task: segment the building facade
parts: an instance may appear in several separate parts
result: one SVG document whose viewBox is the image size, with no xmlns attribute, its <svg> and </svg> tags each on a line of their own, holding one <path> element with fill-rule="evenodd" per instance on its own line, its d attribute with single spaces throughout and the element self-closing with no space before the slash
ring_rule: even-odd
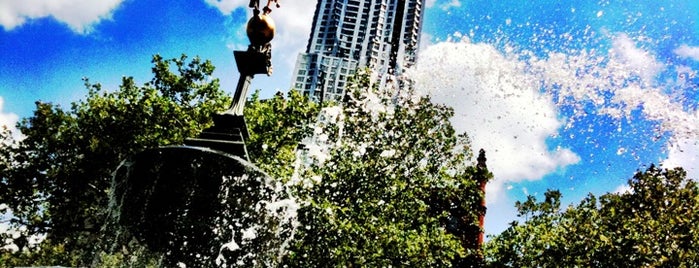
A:
<svg viewBox="0 0 699 268">
<path fill-rule="evenodd" d="M 308 43 L 306 50 L 298 56 L 292 77 L 292 89 L 298 90 L 318 101 L 339 101 L 343 98 L 348 76 L 352 75 L 357 68 L 369 67 L 375 75 L 374 79 L 385 82 L 386 74 L 400 74 L 403 69 L 415 64 L 422 24 L 424 0 L 318 0 Z"/>
</svg>

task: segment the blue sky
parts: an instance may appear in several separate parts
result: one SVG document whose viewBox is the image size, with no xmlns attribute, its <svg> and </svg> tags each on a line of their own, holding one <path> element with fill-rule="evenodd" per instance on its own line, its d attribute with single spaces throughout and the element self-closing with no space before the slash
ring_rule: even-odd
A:
<svg viewBox="0 0 699 268">
<path fill-rule="evenodd" d="M 471 135 L 475 147 L 488 150 L 489 165 L 497 178 L 488 187 L 487 233 L 496 233 L 515 217 L 513 203 L 529 194 L 540 195 L 548 188 L 561 189 L 566 203 L 575 203 L 589 192 L 597 194 L 620 190 L 635 171 L 653 163 L 684 166 L 695 179 L 699 174 L 699 117 L 697 110 L 699 100 L 697 71 L 699 67 L 699 2 L 692 1 L 505 1 L 427 0 L 419 65 L 410 73 L 422 87 L 422 92 L 455 109 L 454 126 Z M 211 60 L 217 68 L 214 74 L 231 94 L 238 77 L 231 51 L 246 48 L 244 24 L 248 17 L 247 0 L 197 0 L 183 1 L 121 0 L 95 1 L 86 0 L 44 1 L 11 1 L 0 1 L 0 124 L 12 125 L 20 118 L 30 116 L 36 100 L 58 103 L 64 107 L 85 96 L 82 77 L 101 83 L 107 88 L 116 88 L 123 76 L 133 76 L 142 83 L 150 79 L 151 56 L 157 53 L 167 58 L 177 57 L 182 53 Z M 279 28 L 273 44 L 274 74 L 270 77 L 257 75 L 252 87 L 263 89 L 263 96 L 288 90 L 295 57 L 306 47 L 315 1 L 305 0 L 295 2 L 285 1 L 271 13 Z"/>
</svg>

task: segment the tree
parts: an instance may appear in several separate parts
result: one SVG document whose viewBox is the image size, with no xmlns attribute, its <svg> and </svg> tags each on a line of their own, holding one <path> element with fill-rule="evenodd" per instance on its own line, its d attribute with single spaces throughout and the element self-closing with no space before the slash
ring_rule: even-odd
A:
<svg viewBox="0 0 699 268">
<path fill-rule="evenodd" d="M 298 146 L 301 141 L 312 134 L 312 126 L 316 119 L 321 107 L 318 103 L 312 101 L 307 97 L 302 95 L 299 91 L 292 90 L 288 92 L 286 99 L 280 91 L 269 99 L 261 100 L 257 91 L 252 95 L 250 101 L 246 104 L 244 112 L 250 136 L 246 144 L 252 162 L 271 176 L 285 182 L 289 180 L 294 170 L 294 163 Z"/>
<path fill-rule="evenodd" d="M 296 92 L 262 101 L 255 95 L 246 112 L 251 133 L 248 145 L 253 161 L 273 176 L 295 188 L 297 199 L 302 201 L 297 238 L 283 260 L 290 266 L 312 266 L 403 265 L 426 266 L 460 264 L 479 254 L 479 250 L 469 246 L 468 232 L 479 229 L 477 219 L 481 197 L 476 181 L 491 177 L 487 170 L 469 166 L 470 151 L 466 135 L 456 135 L 448 120 L 454 114 L 450 109 L 430 103 L 429 98 L 416 96 L 412 90 L 382 91 L 370 86 L 367 75 L 363 75 L 355 82 L 352 94 L 343 106 L 329 108 L 315 128 L 310 127 L 320 107 Z M 149 148 L 182 143 L 185 138 L 194 136 L 209 125 L 212 113 L 223 110 L 231 99 L 218 88 L 218 80 L 210 78 L 213 66 L 196 58 L 187 63 L 186 57 L 167 60 L 155 55 L 152 81 L 136 87 L 133 78 L 124 78 L 118 91 L 106 92 L 98 84 L 85 83 L 88 93 L 86 100 L 74 103 L 68 111 L 49 103 L 37 103 L 35 114 L 18 125 L 26 139 L 14 142 L 6 132 L 0 133 L 0 139 L 4 145 L 0 151 L 0 204 L 14 215 L 9 223 L 20 233 L 3 237 L 3 242 L 17 245 L 19 252 L 2 251 L 0 257 L 4 264 L 87 266 L 94 255 L 99 255 L 101 264 L 121 266 L 154 266 L 162 263 L 141 245 L 129 246 L 129 254 L 106 254 L 92 251 L 100 238 L 98 229 L 104 225 L 111 189 L 112 173 L 121 160 Z M 296 159 L 297 142 L 310 133 L 318 143 L 308 143 L 307 158 Z M 236 244 L 225 245 L 228 254 L 239 254 L 235 246 L 256 247 L 260 243 Z M 127 255 L 142 252 L 146 257 L 135 261 Z M 39 243 L 29 242 L 38 235 L 46 237 Z M 341 111 L 333 122 L 330 111 Z M 237 231 L 235 239 L 250 239 Z M 248 202 L 244 199 L 232 198 L 234 202 Z"/>
<path fill-rule="evenodd" d="M 517 204 L 520 215 L 526 217 L 523 223 L 513 222 L 509 228 L 501 234 L 492 238 L 486 245 L 486 257 L 493 267 L 535 267 L 556 266 L 571 267 L 575 266 L 596 267 L 696 267 L 699 263 L 699 190 L 696 181 L 686 179 L 686 172 L 680 168 L 665 170 L 652 166 L 643 172 L 638 172 L 629 182 L 630 190 L 626 192 L 605 194 L 598 199 L 591 194 L 578 205 L 564 210 L 560 208 L 560 193 L 556 191 L 547 191 L 545 202 L 537 203 L 535 198 L 529 197 L 526 202 Z"/>
<path fill-rule="evenodd" d="M 17 256 L 27 249 L 53 247 L 62 249 L 53 251 L 63 254 L 76 254 L 77 258 L 63 258 L 67 263 L 44 263 L 39 259 L 30 258 L 41 254 L 32 254 L 23 261 L 23 265 L 38 265 L 42 264 L 78 266 L 87 264 L 100 227 L 102 226 L 109 197 L 112 173 L 121 160 L 146 148 L 172 144 L 181 144 L 185 138 L 194 136 L 211 124 L 211 114 L 224 109 L 230 102 L 230 97 L 219 89 L 219 81 L 211 77 L 214 67 L 210 62 L 194 58 L 188 61 L 186 56 L 167 60 L 157 55 L 152 59 L 154 79 L 138 87 L 132 77 L 124 77 L 118 90 L 111 92 L 103 90 L 100 84 L 92 84 L 85 78 L 85 85 L 88 91 L 86 100 L 73 103 L 70 109 L 66 110 L 54 104 L 38 102 L 33 116 L 22 121 L 17 127 L 26 138 L 0 148 L 0 204 L 5 204 L 14 216 L 8 223 L 20 232 L 13 237 L 3 237 L 3 243 L 14 243 L 20 250 Z M 34 246 L 28 241 L 36 235 L 45 235 L 44 245 Z"/>
<path fill-rule="evenodd" d="M 260 100 L 257 91 L 245 107 L 251 139 L 247 139 L 250 156 L 257 165 L 265 168 L 274 177 L 269 177 L 243 160 L 221 153 L 187 147 L 154 148 L 128 158 L 116 172 L 113 191 L 114 199 L 113 206 L 118 213 L 112 213 L 113 236 L 108 234 L 102 239 L 107 243 L 104 251 L 118 257 L 121 251 L 142 253 L 129 255 L 128 260 L 146 261 L 156 258 L 158 266 L 219 267 L 275 267 L 293 233 L 296 207 L 287 186 L 282 183 L 291 175 L 297 145 L 303 135 L 309 131 L 308 124 L 316 117 L 319 106 L 293 90 L 286 100 L 281 93 L 267 100 Z M 102 266 L 114 256 L 100 259 Z M 122 267 L 139 266 L 125 261 Z"/>
<path fill-rule="evenodd" d="M 360 71 L 348 88 L 346 99 L 341 106 L 332 106 L 324 109 L 311 139 L 306 142 L 306 156 L 301 158 L 300 168 L 289 183 L 296 185 L 298 195 L 303 205 L 299 212 L 298 241 L 291 245 L 287 261 L 288 266 L 309 267 L 337 267 L 378 266 L 421 267 L 450 266 L 462 259 L 477 255 L 479 250 L 467 249 L 451 226 L 469 226 L 478 229 L 476 206 L 480 205 L 481 195 L 477 183 L 477 175 L 489 177 L 487 170 L 479 171 L 469 163 L 471 154 L 466 136 L 456 134 L 449 121 L 454 112 L 449 108 L 431 103 L 428 97 L 419 96 L 409 88 L 380 90 L 369 82 L 369 74 Z M 460 214 L 453 211 L 468 212 Z"/>
</svg>

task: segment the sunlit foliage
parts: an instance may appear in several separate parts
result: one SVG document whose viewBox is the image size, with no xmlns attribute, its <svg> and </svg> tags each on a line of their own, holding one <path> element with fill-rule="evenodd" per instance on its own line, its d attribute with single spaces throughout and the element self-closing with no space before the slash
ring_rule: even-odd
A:
<svg viewBox="0 0 699 268">
<path fill-rule="evenodd" d="M 699 187 L 695 181 L 686 179 L 686 172 L 680 168 L 665 170 L 652 166 L 646 170 L 637 173 L 629 182 L 630 191 L 606 194 L 598 198 L 591 194 L 576 206 L 561 208 L 560 200 L 561 194 L 557 191 L 547 191 L 543 203 L 530 196 L 527 201 L 516 204 L 520 217 L 525 218 L 523 223 L 513 222 L 509 228 L 489 241 L 486 246 L 486 258 L 492 267 L 697 267 L 699 263 L 699 201 Z"/>
<path fill-rule="evenodd" d="M 470 161 L 471 153 L 466 135 L 457 135 L 448 120 L 454 115 L 451 109 L 431 103 L 427 97 L 417 95 L 409 88 L 380 90 L 370 82 L 369 75 L 360 71 L 352 83 L 343 105 L 324 108 L 313 136 L 307 143 L 305 160 L 292 182 L 298 186 L 299 199 L 305 203 L 300 212 L 299 241 L 291 247 L 287 262 L 290 267 L 437 267 L 458 264 L 462 266 L 477 265 L 479 251 L 467 246 L 479 231 L 477 216 L 481 195 L 477 187 L 477 176 L 487 179 L 491 175 L 485 170 L 477 170 Z"/>
<path fill-rule="evenodd" d="M 312 125 L 315 121 L 320 110 L 319 104 L 302 95 L 299 91 L 291 90 L 286 97 L 280 92 L 268 99 L 260 99 L 259 91 L 255 92 L 246 105 L 244 112 L 250 136 L 247 142 L 247 149 L 252 160 L 256 166 L 266 171 L 270 176 L 287 182 L 293 173 L 297 147 L 303 138 L 312 135 Z"/>
<path fill-rule="evenodd" d="M 214 67 L 210 62 L 195 58 L 188 60 L 186 56 L 166 60 L 156 54 L 152 60 L 154 79 L 139 87 L 132 77 L 124 77 L 118 90 L 107 91 L 85 79 L 85 85 L 88 91 L 86 99 L 73 103 L 69 110 L 50 103 L 38 102 L 33 116 L 25 119 L 17 126 L 25 138 L 11 146 L 5 146 L 0 149 L 2 168 L 0 172 L 0 204 L 5 204 L 14 217 L 8 223 L 15 231 L 4 235 L 2 243 L 16 245 L 17 252 L 3 251 L 3 257 L 19 258 L 18 265 L 46 265 L 87 266 L 93 253 L 91 249 L 102 226 L 109 197 L 112 173 L 122 159 L 146 148 L 171 144 L 181 144 L 185 138 L 194 136 L 211 123 L 211 114 L 224 109 L 230 102 L 230 98 L 220 89 L 218 80 L 211 77 Z M 29 243 L 32 238 L 46 235 L 46 240 L 39 244 Z M 48 254 L 56 255 L 48 261 L 44 257 Z"/>
</svg>

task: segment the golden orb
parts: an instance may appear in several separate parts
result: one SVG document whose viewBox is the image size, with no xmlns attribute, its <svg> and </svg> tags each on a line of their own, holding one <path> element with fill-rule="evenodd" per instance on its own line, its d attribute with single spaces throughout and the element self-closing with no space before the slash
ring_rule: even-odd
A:
<svg viewBox="0 0 699 268">
<path fill-rule="evenodd" d="M 246 30 L 248 38 L 252 45 L 263 45 L 269 43 L 273 39 L 275 32 L 276 28 L 273 20 L 267 15 L 262 14 L 254 16 L 248 21 Z"/>
</svg>

